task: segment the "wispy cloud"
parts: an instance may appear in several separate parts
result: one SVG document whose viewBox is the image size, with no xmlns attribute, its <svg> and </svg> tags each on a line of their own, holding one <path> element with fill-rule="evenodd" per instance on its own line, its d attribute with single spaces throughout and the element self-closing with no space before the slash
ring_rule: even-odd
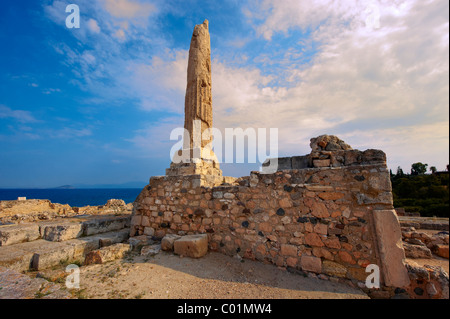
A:
<svg viewBox="0 0 450 319">
<path fill-rule="evenodd" d="M 11 109 L 11 108 L 4 105 L 0 104 L 0 119 L 4 118 L 8 118 L 13 119 L 21 123 L 35 123 L 39 122 L 32 114 L 31 112 L 22 110 L 17 110 Z"/>
<path fill-rule="evenodd" d="M 389 134 L 387 138 L 380 137 L 376 147 L 389 150 L 388 156 L 404 164 L 409 158 L 402 140 L 416 140 L 415 149 L 427 149 L 430 143 L 420 134 L 437 122 L 438 148 L 444 149 L 449 137 L 443 130 L 448 126 L 448 54 L 448 36 L 449 32 L 448 1 L 443 0 L 355 1 L 294 1 L 257 0 L 246 2 L 243 9 L 256 34 L 265 42 L 261 53 L 248 46 L 251 40 L 235 38 L 229 40 L 230 48 L 216 54 L 212 64 L 214 122 L 219 128 L 232 127 L 279 127 L 280 152 L 287 154 L 309 153 L 309 138 L 315 135 L 338 133 L 347 138 L 350 144 L 372 147 L 367 141 L 374 141 L 379 134 Z M 88 91 L 95 92 L 97 101 L 117 101 L 124 98 L 136 100 L 141 110 L 166 112 L 167 117 L 183 113 L 187 50 L 172 49 L 158 28 L 158 23 L 150 23 L 160 12 L 154 2 L 107 0 L 95 4 L 83 3 L 91 8 L 86 30 L 73 34 L 90 48 L 72 48 L 62 45 L 54 45 L 65 57 L 68 64 L 75 66 L 76 83 Z M 141 129 L 129 142 L 150 149 L 155 145 L 147 145 L 146 141 L 164 137 L 155 131 L 158 126 L 154 123 L 147 129 Z M 223 58 L 232 56 L 239 57 L 239 63 Z M 47 13 L 56 19 L 57 14 L 48 8 Z M 61 6 L 60 1 L 54 1 L 53 7 Z M 165 133 L 170 125 L 163 123 Z M 88 37 L 88 31 L 95 36 Z"/>
</svg>

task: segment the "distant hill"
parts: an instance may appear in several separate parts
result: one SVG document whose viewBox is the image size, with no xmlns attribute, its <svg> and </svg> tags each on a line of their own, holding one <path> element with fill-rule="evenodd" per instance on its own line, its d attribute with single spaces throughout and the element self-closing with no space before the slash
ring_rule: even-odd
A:
<svg viewBox="0 0 450 319">
<path fill-rule="evenodd" d="M 62 186 L 56 187 L 53 189 L 75 189 L 75 187 L 71 185 L 64 185 Z"/>
</svg>

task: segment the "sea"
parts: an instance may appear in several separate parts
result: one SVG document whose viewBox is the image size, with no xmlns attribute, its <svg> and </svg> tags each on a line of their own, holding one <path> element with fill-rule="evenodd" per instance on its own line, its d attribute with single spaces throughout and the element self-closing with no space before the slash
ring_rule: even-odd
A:
<svg viewBox="0 0 450 319">
<path fill-rule="evenodd" d="M 16 200 L 20 197 L 26 197 L 26 199 L 47 199 L 54 203 L 67 204 L 73 207 L 94 206 L 104 205 L 110 199 L 121 199 L 128 203 L 134 202 L 134 201 L 143 188 L 120 188 L 114 189 L 110 188 L 106 189 L 0 189 L 0 200 Z"/>
</svg>

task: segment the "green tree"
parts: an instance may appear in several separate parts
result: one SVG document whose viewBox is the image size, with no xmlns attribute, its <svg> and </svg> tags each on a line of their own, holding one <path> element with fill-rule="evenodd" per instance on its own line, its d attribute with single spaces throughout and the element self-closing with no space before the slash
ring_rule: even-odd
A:
<svg viewBox="0 0 450 319">
<path fill-rule="evenodd" d="M 434 174 L 436 173 L 437 169 L 435 166 L 431 166 L 430 169 L 431 173 Z"/>
<path fill-rule="evenodd" d="M 399 165 L 397 168 L 396 177 L 403 177 L 404 175 L 404 173 L 401 167 Z"/>
<path fill-rule="evenodd" d="M 427 170 L 428 164 L 424 164 L 420 162 L 419 162 L 412 164 L 411 169 L 411 175 L 423 175 L 425 174 Z"/>
</svg>

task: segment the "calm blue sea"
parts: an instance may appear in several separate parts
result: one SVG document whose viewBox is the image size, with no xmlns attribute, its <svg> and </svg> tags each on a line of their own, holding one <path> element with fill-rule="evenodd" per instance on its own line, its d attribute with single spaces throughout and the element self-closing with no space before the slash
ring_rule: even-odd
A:
<svg viewBox="0 0 450 319">
<path fill-rule="evenodd" d="M 105 205 L 108 199 L 121 199 L 128 203 L 133 202 L 142 190 L 142 188 L 122 188 L 120 189 L 0 189 L 0 200 L 17 200 L 18 197 L 25 197 L 28 199 L 48 199 L 53 203 L 68 204 L 74 207 Z"/>
</svg>

